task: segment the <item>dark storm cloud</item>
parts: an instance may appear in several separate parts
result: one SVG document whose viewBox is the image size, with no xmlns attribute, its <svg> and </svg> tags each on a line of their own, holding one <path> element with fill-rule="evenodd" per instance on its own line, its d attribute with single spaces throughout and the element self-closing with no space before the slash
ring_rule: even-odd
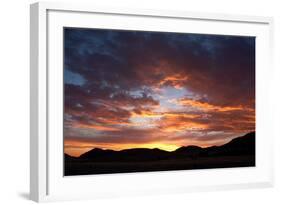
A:
<svg viewBox="0 0 281 205">
<path fill-rule="evenodd" d="M 190 77 L 186 84 L 188 88 L 203 94 L 208 93 L 210 100 L 226 104 L 248 104 L 253 107 L 253 102 L 249 102 L 248 98 L 253 98 L 255 86 L 254 71 L 255 73 L 255 60 L 254 56 L 255 50 L 254 37 L 240 37 L 192 34 L 188 35 L 171 33 L 156 33 L 148 32 L 144 33 L 136 32 L 116 31 L 77 29 L 65 29 L 65 66 L 73 72 L 80 74 L 86 81 L 87 86 L 102 85 L 117 89 L 128 90 L 142 86 L 149 86 L 154 85 L 166 76 L 176 73 L 183 73 Z"/>
</svg>

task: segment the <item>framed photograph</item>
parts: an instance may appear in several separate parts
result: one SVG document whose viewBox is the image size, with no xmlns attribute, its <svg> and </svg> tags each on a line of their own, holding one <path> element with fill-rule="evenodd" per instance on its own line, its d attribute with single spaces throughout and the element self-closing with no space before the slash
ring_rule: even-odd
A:
<svg viewBox="0 0 281 205">
<path fill-rule="evenodd" d="M 268 17 L 261 17 L 198 13 L 178 11 L 164 11 L 129 9 L 97 8 L 93 5 L 50 3 L 36 3 L 31 6 L 31 122 L 30 159 L 31 163 L 30 180 L 30 198 L 35 201 L 69 200 L 73 199 L 107 197 L 157 193 L 165 193 L 272 186 L 273 178 L 272 150 L 273 140 L 270 103 L 269 99 L 272 74 L 272 19 Z"/>
</svg>

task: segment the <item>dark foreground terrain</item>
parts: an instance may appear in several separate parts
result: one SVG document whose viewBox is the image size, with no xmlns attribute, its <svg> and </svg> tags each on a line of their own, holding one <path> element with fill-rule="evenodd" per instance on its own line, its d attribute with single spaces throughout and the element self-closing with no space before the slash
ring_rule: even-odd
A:
<svg viewBox="0 0 281 205">
<path fill-rule="evenodd" d="M 221 146 L 216 146 L 205 148 L 194 146 L 181 147 L 172 152 L 169 152 L 158 149 L 149 149 L 141 148 L 122 150 L 120 151 L 106 150 L 95 148 L 85 153 L 78 157 L 73 157 L 66 154 L 64 159 L 65 165 L 64 169 L 65 171 L 65 176 L 78 175 L 98 174 L 115 173 L 141 172 L 150 171 L 186 170 L 191 169 L 223 168 L 234 167 L 244 167 L 255 166 L 255 133 L 253 132 L 247 134 L 244 136 L 233 139 L 228 143 Z"/>
</svg>

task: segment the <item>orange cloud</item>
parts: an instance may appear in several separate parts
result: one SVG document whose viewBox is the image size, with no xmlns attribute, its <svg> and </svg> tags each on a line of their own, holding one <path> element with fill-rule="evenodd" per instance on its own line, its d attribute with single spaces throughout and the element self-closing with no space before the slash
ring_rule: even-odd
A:
<svg viewBox="0 0 281 205">
<path fill-rule="evenodd" d="M 159 82 L 159 85 L 162 86 L 167 84 L 172 86 L 177 89 L 181 89 L 183 86 L 185 82 L 188 78 L 189 77 L 184 75 L 178 74 L 174 74 L 176 75 L 168 76 L 167 76 Z"/>
<path fill-rule="evenodd" d="M 190 129 L 188 130 L 195 129 L 202 129 L 206 127 L 202 125 L 194 122 L 190 122 L 190 120 L 195 118 L 198 117 L 198 114 L 193 114 L 177 112 L 160 112 L 146 111 L 142 111 L 139 113 L 132 113 L 131 120 L 134 121 L 135 117 L 139 119 L 135 122 L 132 122 L 131 125 L 140 126 L 144 125 L 149 122 L 150 127 L 157 127 L 161 130 L 169 131 L 170 129 L 170 132 L 177 130 L 183 130 Z M 175 124 L 173 123 L 177 123 L 173 129 L 172 127 L 174 126 L 167 126 L 167 124 Z M 161 123 L 163 123 L 165 120 L 165 125 L 163 129 Z M 184 121 L 188 120 L 188 122 Z"/>
<path fill-rule="evenodd" d="M 208 125 L 194 121 L 194 119 L 198 117 L 199 116 L 195 114 L 181 113 L 167 113 L 164 118 L 163 117 L 159 123 L 159 126 L 162 131 L 171 133 L 172 132 L 179 132 L 191 130 L 203 130 L 209 127 L 208 126 Z"/>
<path fill-rule="evenodd" d="M 168 123 L 166 126 L 161 129 L 165 132 L 178 132 L 194 130 L 203 130 L 209 127 L 207 125 L 194 122 L 190 122 L 178 121 L 170 124 Z"/>
<path fill-rule="evenodd" d="M 157 112 L 145 110 L 138 113 L 134 112 L 132 113 L 131 117 L 136 117 L 153 118 L 168 117 L 170 118 L 177 117 L 181 117 L 194 118 L 199 116 L 197 114 L 193 114 L 182 112 Z"/>
<path fill-rule="evenodd" d="M 161 117 L 164 115 L 161 113 L 159 113 L 147 110 L 141 110 L 143 111 L 138 112 L 140 113 L 132 112 L 131 117 L 137 117 L 152 118 Z"/>
<path fill-rule="evenodd" d="M 191 106 L 205 111 L 216 111 L 223 112 L 239 110 L 243 110 L 244 108 L 241 106 L 219 106 L 207 103 L 208 102 L 202 102 L 190 99 L 181 99 L 175 102 L 181 105 L 187 106 Z"/>
<path fill-rule="evenodd" d="M 198 117 L 198 114 L 183 113 L 179 112 L 166 112 L 168 113 L 164 113 L 163 116 L 171 118 L 175 118 L 182 117 L 190 119 L 194 119 L 194 118 Z"/>
</svg>

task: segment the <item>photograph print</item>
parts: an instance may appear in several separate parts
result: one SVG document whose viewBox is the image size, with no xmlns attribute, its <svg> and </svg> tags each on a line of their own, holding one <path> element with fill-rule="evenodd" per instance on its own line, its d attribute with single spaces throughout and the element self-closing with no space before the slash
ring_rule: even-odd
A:
<svg viewBox="0 0 281 205">
<path fill-rule="evenodd" d="M 188 33 L 115 30 L 110 29 L 74 28 L 65 27 L 63 36 L 64 60 L 64 118 L 63 122 L 64 130 L 64 176 L 141 172 L 243 167 L 250 167 L 255 166 L 255 37 Z"/>
</svg>

